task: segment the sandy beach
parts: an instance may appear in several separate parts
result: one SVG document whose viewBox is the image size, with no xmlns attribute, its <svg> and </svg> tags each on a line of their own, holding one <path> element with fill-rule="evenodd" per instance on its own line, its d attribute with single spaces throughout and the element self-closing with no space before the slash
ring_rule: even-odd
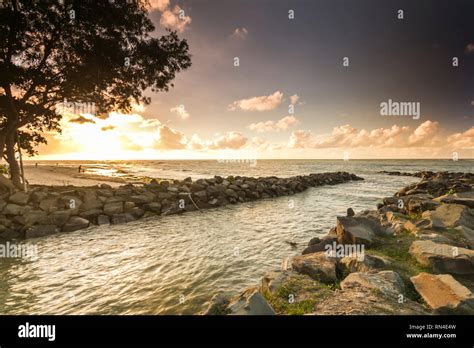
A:
<svg viewBox="0 0 474 348">
<path fill-rule="evenodd" d="M 79 186 L 93 186 L 104 183 L 111 185 L 113 187 L 117 187 L 128 182 L 128 181 L 121 178 L 90 174 L 88 173 L 79 173 L 77 167 L 73 167 L 50 165 L 39 165 L 37 166 L 30 164 L 24 166 L 26 178 L 30 185 L 66 186 L 68 185 Z"/>
</svg>

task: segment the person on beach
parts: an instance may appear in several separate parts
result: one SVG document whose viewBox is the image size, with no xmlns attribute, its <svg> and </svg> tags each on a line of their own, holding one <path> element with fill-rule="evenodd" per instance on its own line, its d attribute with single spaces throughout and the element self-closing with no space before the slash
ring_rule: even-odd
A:
<svg viewBox="0 0 474 348">
<path fill-rule="evenodd" d="M 79 165 L 78 170 L 79 173 L 81 173 L 82 169 L 82 165 Z"/>
</svg>

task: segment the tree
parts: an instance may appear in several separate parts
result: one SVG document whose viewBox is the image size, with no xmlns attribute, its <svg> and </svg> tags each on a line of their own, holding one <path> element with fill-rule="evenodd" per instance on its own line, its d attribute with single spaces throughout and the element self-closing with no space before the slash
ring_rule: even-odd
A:
<svg viewBox="0 0 474 348">
<path fill-rule="evenodd" d="M 61 114 L 56 107 L 65 101 L 94 103 L 98 117 L 106 117 L 111 110 L 130 112 L 134 103 L 150 104 L 150 98 L 143 95 L 146 89 L 156 92 L 169 90 L 176 73 L 191 67 L 191 60 L 187 40 L 179 38 L 175 31 L 168 30 L 162 37 L 153 37 L 154 26 L 148 16 L 148 1 L 140 0 L 57 0 L 37 1 L 0 0 L 0 158 L 6 159 L 10 168 L 10 178 L 0 174 L 0 187 L 12 190 L 21 187 L 20 169 L 17 158 L 18 145 L 30 155 L 35 154 L 35 146 L 46 142 L 44 131 L 60 131 Z"/>
</svg>

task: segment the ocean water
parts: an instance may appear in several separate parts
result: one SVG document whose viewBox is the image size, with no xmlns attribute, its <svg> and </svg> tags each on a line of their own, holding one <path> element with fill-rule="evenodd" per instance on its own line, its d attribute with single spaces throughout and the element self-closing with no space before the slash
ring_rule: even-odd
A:
<svg viewBox="0 0 474 348">
<path fill-rule="evenodd" d="M 174 161 L 80 162 L 88 171 L 103 175 L 156 177 L 160 178 L 209 177 L 216 175 L 287 176 L 334 171 L 346 171 L 362 176 L 365 180 L 337 185 L 312 188 L 293 196 L 276 198 L 178 215 L 145 219 L 126 224 L 96 227 L 70 233 L 66 233 L 25 241 L 36 246 L 38 253 L 37 260 L 0 258 L 0 314 L 197 314 L 215 292 L 235 294 L 247 287 L 257 284 L 266 271 L 279 268 L 283 259 L 298 255 L 312 237 L 324 235 L 335 223 L 335 216 L 344 214 L 349 206 L 356 211 L 373 208 L 383 197 L 391 195 L 404 186 L 419 180 L 418 178 L 390 176 L 376 173 L 383 170 L 394 170 L 412 172 L 420 170 L 441 170 L 473 172 L 473 161 L 427 160 L 352 160 L 348 161 L 302 160 L 266 160 L 251 166 L 247 163 L 219 163 L 215 161 Z M 60 162 L 61 165 L 77 166 L 79 162 Z M 292 247 L 288 242 L 297 242 L 297 248 Z"/>
</svg>

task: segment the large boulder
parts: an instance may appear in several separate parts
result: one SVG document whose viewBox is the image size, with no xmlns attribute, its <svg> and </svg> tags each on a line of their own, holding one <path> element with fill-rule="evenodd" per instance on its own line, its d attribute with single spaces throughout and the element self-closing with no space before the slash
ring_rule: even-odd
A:
<svg viewBox="0 0 474 348">
<path fill-rule="evenodd" d="M 12 203 L 10 203 L 6 205 L 3 210 L 3 214 L 8 215 L 21 215 L 23 212 L 25 207 L 23 206 Z"/>
<path fill-rule="evenodd" d="M 436 275 L 425 273 L 421 273 L 416 276 L 410 278 L 415 288 L 427 304 L 438 314 L 474 314 L 474 297 L 471 291 L 453 278 L 451 275 L 447 274 Z"/>
<path fill-rule="evenodd" d="M 326 252 L 316 252 L 318 253 L 313 253 L 299 256 L 295 256 L 292 261 L 292 265 L 293 269 L 299 273 L 305 274 L 316 280 L 320 281 L 324 283 L 334 283 L 337 279 L 336 271 L 337 269 L 337 262 L 336 258 L 329 257 Z"/>
<path fill-rule="evenodd" d="M 404 294 L 404 284 L 402 279 L 395 271 L 388 271 L 372 272 L 359 272 L 351 273 L 340 283 L 341 289 L 346 290 L 356 286 L 360 286 L 379 291 L 385 295 L 394 297 L 398 297 L 399 295 Z"/>
<path fill-rule="evenodd" d="M 48 235 L 54 234 L 59 232 L 59 228 L 57 226 L 53 225 L 36 225 L 27 229 L 25 233 L 25 238 L 33 238 L 42 237 Z"/>
<path fill-rule="evenodd" d="M 467 249 L 445 244 L 436 243 L 432 241 L 414 241 L 410 247 L 409 252 L 420 264 L 431 267 L 435 273 L 468 274 L 474 274 L 474 251 Z"/>
<path fill-rule="evenodd" d="M 443 196 L 438 197 L 433 200 L 445 203 L 454 204 L 464 205 L 470 208 L 474 208 L 474 191 L 468 191 L 464 192 L 461 192 L 452 194 L 448 194 Z"/>
<path fill-rule="evenodd" d="M 109 203 L 106 203 L 104 206 L 104 212 L 105 214 L 110 216 L 123 213 L 124 209 L 123 208 L 123 202 L 113 202 Z"/>
<path fill-rule="evenodd" d="M 62 228 L 63 233 L 64 232 L 71 232 L 82 229 L 86 228 L 91 224 L 88 220 L 78 216 L 72 216 L 66 223 Z"/>
<path fill-rule="evenodd" d="M 337 241 L 337 237 L 333 236 L 326 236 L 321 239 L 317 238 L 313 238 L 310 242 L 308 246 L 303 250 L 302 254 L 304 255 L 317 252 L 326 251 L 328 245 L 332 245 L 333 243 Z"/>
<path fill-rule="evenodd" d="M 9 197 L 9 201 L 12 203 L 20 205 L 26 205 L 28 201 L 29 197 L 27 193 L 20 191 L 13 194 Z"/>
<path fill-rule="evenodd" d="M 451 228 L 463 225 L 470 228 L 474 228 L 474 215 L 471 213 L 469 208 L 464 205 L 458 204 L 443 204 L 433 211 L 426 211 L 422 214 L 422 218 L 429 220 L 432 228 Z"/>
<path fill-rule="evenodd" d="M 377 269 L 383 269 L 390 266 L 391 262 L 388 260 L 379 256 L 369 255 L 365 254 L 363 258 L 355 256 L 346 256 L 339 260 L 339 266 L 344 273 L 362 272 L 366 272 Z"/>
<path fill-rule="evenodd" d="M 363 286 L 354 282 L 352 287 L 341 290 L 336 290 L 333 295 L 327 297 L 315 305 L 314 314 L 319 315 L 424 315 L 431 314 L 422 305 L 411 300 L 405 297 L 394 298 L 393 296 L 388 296 L 380 291 L 376 291 L 372 288 Z"/>
<path fill-rule="evenodd" d="M 94 191 L 85 191 L 83 197 L 83 203 L 81 206 L 81 210 L 87 211 L 89 210 L 100 209 L 104 206 L 103 205 L 102 201 L 99 199 Z"/>
<path fill-rule="evenodd" d="M 71 215 L 71 210 L 59 210 L 51 213 L 48 216 L 49 223 L 50 223 L 57 226 L 63 226 L 69 219 Z"/>
<path fill-rule="evenodd" d="M 374 240 L 374 239 L 379 232 L 382 226 L 376 226 L 376 222 L 371 219 L 364 217 L 346 217 L 338 216 L 337 221 L 336 230 L 338 242 L 342 244 L 359 244 L 370 245 Z"/>
</svg>

